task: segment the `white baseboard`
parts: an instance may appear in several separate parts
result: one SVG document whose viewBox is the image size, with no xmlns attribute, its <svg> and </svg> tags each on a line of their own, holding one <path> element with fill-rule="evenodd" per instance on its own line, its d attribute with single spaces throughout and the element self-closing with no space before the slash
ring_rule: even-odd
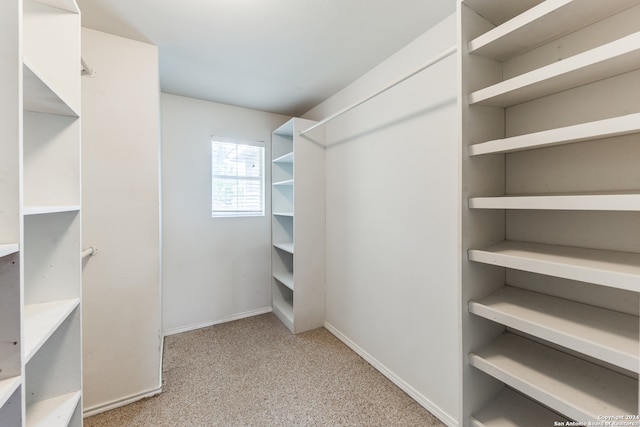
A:
<svg viewBox="0 0 640 427">
<path fill-rule="evenodd" d="M 83 408 L 83 418 L 91 416 L 127 405 L 134 402 L 145 398 L 154 396 L 162 393 L 162 387 L 158 387 L 153 389 L 132 395 L 119 399 L 97 405 L 87 408 Z"/>
<path fill-rule="evenodd" d="M 272 306 L 267 307 L 251 311 L 241 313 L 228 317 L 202 323 L 196 324 L 165 330 L 163 333 L 164 337 L 168 336 L 199 329 L 215 325 L 250 317 L 272 312 Z"/>
<path fill-rule="evenodd" d="M 452 417 L 438 406 L 420 393 L 372 356 L 356 344 L 341 332 L 329 323 L 325 322 L 325 328 L 386 377 L 417 402 L 449 427 L 458 427 L 458 422 Z"/>
</svg>

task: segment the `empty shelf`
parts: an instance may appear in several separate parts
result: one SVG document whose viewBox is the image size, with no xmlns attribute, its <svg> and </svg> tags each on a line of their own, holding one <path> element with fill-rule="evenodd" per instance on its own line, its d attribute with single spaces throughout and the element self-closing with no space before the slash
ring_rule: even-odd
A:
<svg viewBox="0 0 640 427">
<path fill-rule="evenodd" d="M 602 195 L 560 195 L 526 196 L 482 197 L 469 199 L 469 207 L 477 209 L 520 209 L 543 210 L 580 210 L 603 211 L 640 211 L 640 194 L 604 194 Z"/>
<path fill-rule="evenodd" d="M 29 304 L 24 307 L 24 342 L 24 348 L 25 362 L 28 362 L 32 357 L 47 340 L 68 317 L 79 304 L 79 299 L 75 298 L 73 299 L 63 300 L 37 304 Z"/>
<path fill-rule="evenodd" d="M 289 137 L 289 138 L 293 137 L 294 128 L 294 120 L 288 120 L 288 121 L 274 131 L 273 130 L 273 134 L 274 134 L 285 137 Z"/>
<path fill-rule="evenodd" d="M 629 414 L 636 414 L 638 409 L 638 384 L 637 380 L 513 334 L 505 333 L 485 348 L 469 355 L 470 364 L 569 418 L 579 421 L 598 420 L 598 416 Z"/>
<path fill-rule="evenodd" d="M 36 215 L 57 213 L 76 212 L 80 211 L 80 205 L 66 205 L 64 206 L 29 206 L 23 208 L 23 215 Z"/>
<path fill-rule="evenodd" d="M 469 95 L 469 103 L 494 106 L 506 107 L 549 95 L 631 71 L 640 68 L 640 31 L 615 41 L 540 68 L 477 91 Z"/>
<path fill-rule="evenodd" d="M 12 395 L 18 388 L 21 384 L 21 376 L 17 376 L 1 380 L 0 381 L 0 408 L 2 408 L 5 403 L 10 399 Z"/>
<path fill-rule="evenodd" d="M 4 257 L 5 256 L 10 255 L 19 251 L 19 246 L 16 242 L 12 244 L 0 244 L 0 257 Z"/>
<path fill-rule="evenodd" d="M 26 414 L 27 420 L 26 424 L 30 427 L 66 427 L 71 419 L 80 400 L 81 392 L 74 392 L 45 400 L 36 402 L 27 406 Z"/>
<path fill-rule="evenodd" d="M 292 290 L 294 290 L 294 279 L 293 274 L 289 273 L 275 273 L 273 276 L 276 280 Z"/>
<path fill-rule="evenodd" d="M 601 285 L 638 292 L 640 288 L 640 254 L 573 247 L 513 241 L 505 241 L 484 249 L 469 249 L 469 260 L 509 268 Z"/>
<path fill-rule="evenodd" d="M 540 46 L 545 43 L 589 25 L 637 3 L 635 0 L 547 0 L 530 9 L 488 32 L 469 42 L 469 53 L 475 54 L 503 61 Z"/>
<path fill-rule="evenodd" d="M 294 215 L 294 213 L 292 212 L 273 212 L 273 215 L 278 216 L 293 217 Z"/>
<path fill-rule="evenodd" d="M 289 179 L 287 180 L 286 180 L 275 182 L 271 185 L 276 186 L 292 186 L 294 182 L 294 180 L 293 179 Z"/>
<path fill-rule="evenodd" d="M 45 4 L 61 9 L 74 13 L 81 13 L 77 6 L 75 0 L 33 0 L 39 3 Z"/>
<path fill-rule="evenodd" d="M 275 243 L 272 245 L 276 248 L 292 254 L 294 253 L 294 244 L 292 243 Z"/>
<path fill-rule="evenodd" d="M 640 372 L 639 341 L 639 317 L 634 316 L 521 289 L 506 286 L 479 301 L 470 301 L 469 306 L 470 312 L 493 321 L 560 345 L 635 372 Z"/>
<path fill-rule="evenodd" d="M 23 84 L 24 88 L 23 95 L 23 106 L 24 110 L 28 111 L 68 116 L 79 117 L 77 111 L 67 103 L 45 79 L 25 60 L 23 67 Z"/>
<path fill-rule="evenodd" d="M 488 405 L 479 412 L 473 415 L 471 419 L 471 427 L 548 427 L 553 426 L 555 421 L 568 421 L 567 419 L 510 389 L 505 387 Z"/>
<path fill-rule="evenodd" d="M 497 153 L 506 153 L 552 146 L 612 137 L 640 132 L 640 112 L 623 116 L 554 129 L 475 144 L 469 147 L 469 156 Z"/>
<path fill-rule="evenodd" d="M 293 152 L 291 152 L 272 160 L 273 163 L 293 163 L 293 161 L 294 157 Z"/>
</svg>

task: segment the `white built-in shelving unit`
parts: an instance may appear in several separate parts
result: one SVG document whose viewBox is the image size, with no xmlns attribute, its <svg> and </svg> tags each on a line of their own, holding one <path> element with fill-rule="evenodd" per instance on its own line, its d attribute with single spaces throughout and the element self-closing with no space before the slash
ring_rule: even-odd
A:
<svg viewBox="0 0 640 427">
<path fill-rule="evenodd" d="M 2 140 L 0 147 L 0 225 L 0 425 L 8 427 L 21 426 L 50 426 L 82 426 L 81 328 L 80 165 L 80 12 L 74 0 L 12 0 L 4 4 L 0 20 L 0 125 Z"/>
<path fill-rule="evenodd" d="M 461 314 L 462 378 L 461 426 L 549 426 L 555 421 L 601 422 L 603 416 L 633 416 L 639 414 L 638 375 L 640 368 L 640 95 L 640 0 L 525 0 L 512 3 L 498 0 L 460 0 L 458 4 L 460 87 L 462 246 Z"/>
<path fill-rule="evenodd" d="M 272 301 L 273 311 L 294 334 L 322 326 L 324 322 L 325 257 L 324 248 L 324 134 L 321 128 L 300 136 L 300 132 L 311 126 L 314 122 L 294 117 L 272 133 Z"/>
</svg>

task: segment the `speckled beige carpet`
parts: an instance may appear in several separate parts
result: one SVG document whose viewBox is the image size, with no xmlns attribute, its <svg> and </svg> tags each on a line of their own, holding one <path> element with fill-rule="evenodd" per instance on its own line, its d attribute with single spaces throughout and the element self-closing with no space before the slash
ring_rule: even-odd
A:
<svg viewBox="0 0 640 427">
<path fill-rule="evenodd" d="M 445 426 L 433 416 L 327 331 L 323 328 L 293 336 L 272 313 L 167 337 L 165 341 L 163 394 L 85 419 L 85 427 L 169 426 L 173 427 L 246 426 L 379 426 L 390 427 Z"/>
</svg>

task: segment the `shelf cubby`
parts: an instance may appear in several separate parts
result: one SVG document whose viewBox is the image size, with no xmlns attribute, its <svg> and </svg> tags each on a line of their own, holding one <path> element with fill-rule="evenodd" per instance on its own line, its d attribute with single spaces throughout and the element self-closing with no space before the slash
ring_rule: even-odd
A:
<svg viewBox="0 0 640 427">
<path fill-rule="evenodd" d="M 76 411 L 81 398 L 81 392 L 72 392 L 33 403 L 27 407 L 27 425 L 30 427 L 67 427 Z"/>
<path fill-rule="evenodd" d="M 25 364 L 26 406 L 27 425 L 65 425 L 72 417 L 78 404 L 81 400 L 82 378 L 79 369 L 82 356 L 80 329 L 80 307 L 76 304 L 75 308 L 70 312 L 50 336 Z M 60 423 L 46 424 L 52 420 L 59 420 Z M 42 424 L 36 421 L 42 419 Z"/>
<path fill-rule="evenodd" d="M 637 351 L 640 347 L 639 317 L 631 315 L 509 286 L 505 286 L 483 299 L 469 302 L 469 311 L 474 314 L 542 339 L 571 349 L 622 368 L 638 373 L 640 369 L 640 356 Z"/>
<path fill-rule="evenodd" d="M 294 281 L 293 274 L 289 272 L 284 272 L 286 273 L 274 273 L 273 276 L 276 280 L 287 287 L 293 291 L 294 289 Z"/>
<path fill-rule="evenodd" d="M 565 422 L 569 421 L 567 418 L 563 417 L 517 392 L 509 388 L 505 387 L 487 406 L 473 416 L 470 421 L 471 427 L 546 427 L 553 426 L 555 422 Z"/>
<path fill-rule="evenodd" d="M 68 102 L 64 100 L 62 95 L 36 70 L 34 66 L 25 61 L 23 65 L 24 110 L 26 111 L 74 117 L 78 117 L 79 113 Z"/>
<path fill-rule="evenodd" d="M 14 394 L 19 388 L 21 384 L 22 380 L 21 375 L 15 376 L 0 380 L 0 408 L 11 399 Z"/>
<path fill-rule="evenodd" d="M 22 409 L 22 387 L 18 384 L 10 384 L 11 389 L 12 387 L 17 386 L 13 393 L 6 398 L 6 400 L 0 401 L 0 420 L 2 420 L 4 426 L 23 426 Z"/>
<path fill-rule="evenodd" d="M 24 234 L 24 261 L 25 265 L 24 280 L 24 301 L 26 305 L 79 298 L 81 294 L 80 286 L 81 280 L 81 232 L 79 227 L 80 217 L 78 210 L 70 211 L 24 216 L 25 227 Z"/>
<path fill-rule="evenodd" d="M 504 241 L 484 249 L 469 249 L 469 260 L 481 263 L 531 272 L 638 292 L 640 291 L 640 254 L 614 251 L 514 241 Z"/>
<path fill-rule="evenodd" d="M 37 77 L 51 91 L 77 116 L 81 106 L 80 87 L 80 78 L 70 78 L 70 76 L 79 77 L 80 39 L 79 29 L 80 25 L 80 12 L 74 1 L 62 0 L 51 0 L 45 1 L 23 0 L 23 39 L 24 63 Z M 28 104 L 25 101 L 25 110 Z"/>
<path fill-rule="evenodd" d="M 77 118 L 30 112 L 24 112 L 24 146 L 23 150 L 24 166 L 24 207 L 43 206 L 80 206 L 80 192 L 78 184 L 80 179 L 80 148 L 79 144 L 80 130 L 80 123 Z"/>
<path fill-rule="evenodd" d="M 79 305 L 80 301 L 76 299 L 63 300 L 37 304 L 26 305 L 24 309 L 24 320 L 25 350 L 24 352 L 27 363 L 56 331 L 59 327 Z"/>
<path fill-rule="evenodd" d="M 21 314 L 20 256 L 19 252 L 12 252 L 0 257 L 0 312 L 1 316 L 0 327 L 0 381 L 3 385 L 0 394 L 0 399 L 9 398 L 13 391 L 13 379 L 20 380 L 21 370 L 21 350 L 22 346 L 21 329 Z M 15 249 L 15 245 L 10 245 L 11 249 Z"/>
<path fill-rule="evenodd" d="M 510 333 L 505 333 L 486 347 L 469 355 L 470 364 L 478 369 L 529 396 L 546 406 L 565 415 L 569 418 L 580 421 L 599 421 L 599 416 L 629 414 L 635 414 L 638 409 L 638 380 L 618 373 L 568 354 Z"/>
<path fill-rule="evenodd" d="M 507 107 L 573 88 L 635 70 L 640 68 L 640 31 L 617 40 L 523 74 L 479 90 L 475 91 L 469 95 L 469 104 L 503 107 Z"/>
<path fill-rule="evenodd" d="M 277 280 L 274 279 L 272 297 L 272 306 L 274 314 L 285 324 L 289 330 L 295 330 L 294 317 L 294 291 Z"/>
</svg>

